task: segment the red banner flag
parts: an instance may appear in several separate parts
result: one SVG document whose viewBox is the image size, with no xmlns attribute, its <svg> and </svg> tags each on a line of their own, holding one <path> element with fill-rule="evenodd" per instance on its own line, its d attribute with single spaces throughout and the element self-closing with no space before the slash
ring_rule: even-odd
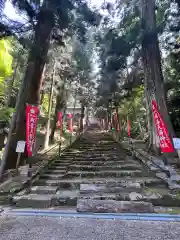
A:
<svg viewBox="0 0 180 240">
<path fill-rule="evenodd" d="M 159 138 L 161 151 L 165 153 L 170 152 L 174 152 L 174 148 L 170 139 L 167 128 L 158 110 L 158 108 L 155 100 L 152 100 L 152 109 L 153 113 L 154 121 L 156 127 L 156 131 Z"/>
<path fill-rule="evenodd" d="M 129 138 L 131 134 L 131 128 L 130 121 L 127 116 L 127 131 Z"/>
<path fill-rule="evenodd" d="M 71 132 L 73 132 L 72 119 L 72 114 L 68 114 L 69 122 L 68 126 L 68 130 Z"/>
<path fill-rule="evenodd" d="M 36 133 L 37 125 L 39 110 L 37 106 L 33 106 L 28 104 L 26 106 L 26 144 L 27 152 L 28 156 L 32 156 L 33 154 L 34 147 L 36 139 Z"/>
</svg>

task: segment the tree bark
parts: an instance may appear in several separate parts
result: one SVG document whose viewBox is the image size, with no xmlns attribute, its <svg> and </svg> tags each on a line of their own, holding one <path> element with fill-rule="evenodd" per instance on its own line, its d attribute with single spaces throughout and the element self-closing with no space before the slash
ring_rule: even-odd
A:
<svg viewBox="0 0 180 240">
<path fill-rule="evenodd" d="M 89 120 L 89 106 L 87 106 L 87 107 L 86 111 L 87 109 L 86 114 L 86 118 L 85 123 L 86 121 L 86 128 L 88 126 Z M 103 122 L 103 121 L 102 120 L 102 122 Z"/>
<path fill-rule="evenodd" d="M 56 126 L 58 119 L 58 111 L 62 111 L 64 107 L 63 91 L 60 91 L 58 95 L 57 94 L 56 103 L 55 112 L 53 121 L 51 131 L 50 138 L 50 142 L 53 142 L 54 140 L 54 135 L 56 130 Z"/>
<path fill-rule="evenodd" d="M 17 142 L 19 140 L 25 140 L 25 107 L 27 103 L 34 105 L 39 105 L 40 101 L 40 92 L 42 75 L 44 67 L 46 62 L 49 46 L 51 34 L 54 26 L 54 16 L 51 10 L 48 5 L 48 1 L 45 0 L 39 14 L 38 22 L 35 28 L 35 35 L 33 45 L 30 51 L 28 59 L 28 64 L 26 70 L 25 76 L 23 80 L 21 93 L 19 97 L 19 101 L 16 107 L 16 119 L 14 122 L 11 138 L 7 147 L 8 149 L 6 159 L 5 169 L 16 168 L 16 163 L 17 155 L 15 151 Z"/>
<path fill-rule="evenodd" d="M 80 124 L 80 132 L 82 132 L 84 128 L 83 123 L 84 115 L 85 107 L 83 101 L 81 104 L 81 111 Z"/>
<path fill-rule="evenodd" d="M 109 119 L 108 115 L 109 117 L 108 111 L 105 118 L 105 130 L 108 131 L 109 123 Z"/>
<path fill-rule="evenodd" d="M 117 119 L 116 126 L 116 130 L 119 128 L 120 131 L 120 119 L 118 110 L 118 106 L 115 107 L 115 108 Z"/>
<path fill-rule="evenodd" d="M 49 137 L 50 133 L 51 117 L 52 106 L 53 102 L 52 103 L 53 99 L 53 93 L 54 85 L 55 77 L 56 61 L 54 64 L 52 76 L 51 85 L 49 100 L 48 109 L 48 117 L 46 125 L 46 131 L 44 141 L 44 149 L 47 149 L 49 145 Z"/>
<path fill-rule="evenodd" d="M 145 76 L 145 85 L 146 97 L 149 96 L 146 100 L 148 108 L 147 110 L 151 112 L 151 119 L 152 117 L 152 112 L 151 101 L 155 96 L 159 109 L 160 113 L 167 127 L 169 135 L 171 139 L 174 135 L 174 131 L 171 123 L 167 107 L 165 92 L 164 85 L 164 80 L 162 72 L 161 63 L 161 59 L 159 46 L 156 26 L 155 5 L 154 0 L 141 0 L 142 6 L 142 28 L 143 32 L 142 47 L 142 53 L 143 61 Z M 149 119 L 148 123 L 152 130 L 152 125 Z M 150 118 L 150 114 L 148 111 L 148 115 Z"/>
<path fill-rule="evenodd" d="M 72 121 L 74 124 L 75 115 L 75 111 L 77 100 L 77 89 L 76 89 L 74 97 L 74 101 L 73 110 Z"/>
<path fill-rule="evenodd" d="M 43 104 L 44 98 L 45 93 L 44 90 L 41 92 L 40 105 L 42 105 Z"/>
<path fill-rule="evenodd" d="M 147 121 L 148 136 L 148 140 L 149 146 L 148 150 L 153 149 L 153 122 L 151 105 L 150 92 L 147 85 L 148 85 L 148 79 L 147 81 L 148 76 L 146 76 L 146 71 L 145 74 L 145 79 L 144 83 L 145 87 L 144 90 L 145 88 L 145 99 L 147 114 L 146 113 Z"/>
</svg>

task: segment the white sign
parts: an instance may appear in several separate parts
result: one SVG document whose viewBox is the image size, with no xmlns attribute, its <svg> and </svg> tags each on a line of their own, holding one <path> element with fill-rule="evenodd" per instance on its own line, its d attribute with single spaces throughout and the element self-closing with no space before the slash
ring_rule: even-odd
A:
<svg viewBox="0 0 180 240">
<path fill-rule="evenodd" d="M 23 153 L 25 149 L 25 146 L 26 142 L 24 141 L 18 141 L 17 143 L 16 152 L 21 153 Z"/>
<path fill-rule="evenodd" d="M 175 150 L 176 149 L 180 149 L 180 138 L 173 138 L 173 142 Z"/>
</svg>

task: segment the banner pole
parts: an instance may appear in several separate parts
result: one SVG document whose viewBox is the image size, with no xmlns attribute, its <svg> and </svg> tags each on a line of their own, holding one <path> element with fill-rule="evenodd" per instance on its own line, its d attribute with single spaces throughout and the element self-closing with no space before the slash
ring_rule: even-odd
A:
<svg viewBox="0 0 180 240">
<path fill-rule="evenodd" d="M 59 156 L 60 158 L 61 150 L 61 128 L 60 131 L 60 135 L 59 148 Z"/>
<path fill-rule="evenodd" d="M 28 184 L 27 189 L 27 193 L 30 193 L 31 192 L 32 180 L 32 166 L 31 159 L 30 161 L 28 157 L 29 164 L 28 173 L 28 180 L 27 184 L 28 182 L 27 186 Z"/>
</svg>

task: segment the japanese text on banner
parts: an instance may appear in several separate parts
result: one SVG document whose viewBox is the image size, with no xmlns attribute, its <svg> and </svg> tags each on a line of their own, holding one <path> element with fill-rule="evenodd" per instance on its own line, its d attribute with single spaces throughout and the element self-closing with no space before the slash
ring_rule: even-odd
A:
<svg viewBox="0 0 180 240">
<path fill-rule="evenodd" d="M 158 108 L 155 100 L 152 100 L 152 108 L 154 120 L 155 125 L 157 134 L 159 138 L 161 151 L 165 153 L 170 152 L 174 152 L 174 148 L 171 142 L 171 140 L 168 134 L 168 131 L 166 126 L 158 110 Z"/>
<path fill-rule="evenodd" d="M 36 139 L 36 131 L 38 118 L 39 110 L 37 106 L 33 106 L 28 104 L 26 106 L 26 142 L 27 152 L 28 156 L 32 156 L 33 154 L 34 147 Z"/>
</svg>

